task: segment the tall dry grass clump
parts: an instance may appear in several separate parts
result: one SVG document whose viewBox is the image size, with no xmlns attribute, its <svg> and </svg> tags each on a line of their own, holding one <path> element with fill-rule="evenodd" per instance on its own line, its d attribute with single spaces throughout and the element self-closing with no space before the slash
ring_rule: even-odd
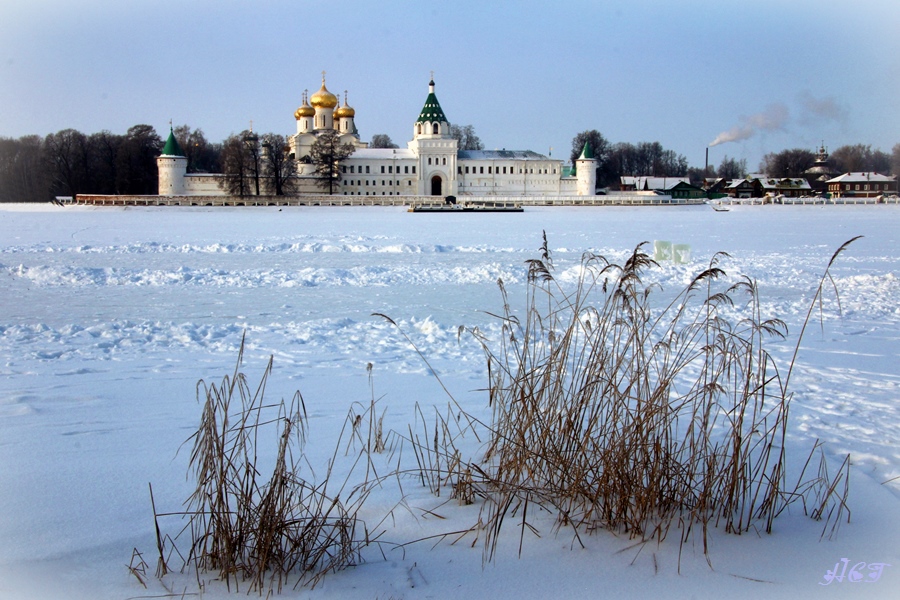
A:
<svg viewBox="0 0 900 600">
<path fill-rule="evenodd" d="M 790 403 L 787 372 L 781 370 L 764 347 L 765 338 L 786 336 L 786 325 L 778 319 L 762 319 L 757 286 L 749 278 L 724 286 L 719 253 L 666 307 L 653 308 L 654 286 L 645 282 L 645 273 L 656 265 L 639 245 L 621 267 L 596 254 L 584 254 L 577 284 L 565 287 L 557 281 L 545 236 L 542 257 L 528 262 L 528 296 L 523 316 L 511 312 L 503 283 L 502 339 L 491 344 L 478 330 L 471 331 L 481 342 L 487 358 L 492 417 L 484 460 L 470 465 L 468 485 L 485 498 L 485 558 L 492 558 L 503 523 L 514 516 L 522 534 L 528 527 L 528 504 L 556 512 L 561 525 L 572 525 L 576 536 L 599 527 L 647 539 L 665 539 L 673 525 L 679 527 L 682 544 L 699 528 L 705 552 L 709 526 L 722 526 L 727 532 L 742 533 L 759 523 L 770 532 L 774 518 L 792 502 L 814 503 L 812 514 L 838 520 L 847 506 L 836 485 L 847 476 L 848 460 L 834 477 L 801 478 L 792 486 L 787 482 L 785 445 Z"/>
<path fill-rule="evenodd" d="M 186 511 L 174 513 L 157 513 L 154 502 L 159 559 L 158 577 L 171 570 L 169 563 L 176 554 L 183 559 L 182 569 L 192 569 L 196 574 L 213 573 L 237 591 L 245 581 L 250 590 L 280 592 L 284 584 L 293 579 L 296 585 L 316 585 L 325 574 L 359 562 L 361 549 L 375 540 L 358 515 L 374 483 L 368 477 L 351 488 L 347 479 L 335 485 L 333 471 L 340 439 L 323 481 L 317 484 L 302 477 L 303 448 L 307 431 L 306 409 L 298 391 L 290 402 L 266 403 L 264 399 L 266 383 L 272 368 L 271 357 L 255 392 L 239 369 L 243 353 L 243 341 L 233 376 L 225 376 L 220 384 L 199 382 L 197 394 L 203 410 L 198 430 L 185 442 L 191 444 L 189 468 L 197 486 L 186 502 Z M 161 536 L 159 519 L 176 515 L 188 520 L 179 537 Z M 347 423 L 341 437 L 362 421 L 364 415 L 358 415 Z M 275 443 L 274 459 L 260 459 L 270 454 L 265 447 Z M 371 444 L 367 444 L 353 465 L 362 462 Z M 186 549 L 181 536 L 189 536 Z"/>
</svg>

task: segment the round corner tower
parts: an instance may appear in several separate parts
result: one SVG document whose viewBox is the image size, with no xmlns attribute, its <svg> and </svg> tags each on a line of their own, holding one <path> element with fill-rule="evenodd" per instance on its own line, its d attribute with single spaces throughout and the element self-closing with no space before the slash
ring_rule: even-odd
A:
<svg viewBox="0 0 900 600">
<path fill-rule="evenodd" d="M 176 196 L 185 194 L 185 179 L 187 160 L 175 137 L 172 129 L 170 127 L 170 134 L 163 148 L 162 153 L 157 159 L 158 173 L 158 195 L 163 196 Z"/>
<path fill-rule="evenodd" d="M 577 195 L 582 196 L 592 196 L 596 194 L 596 188 L 597 174 L 596 176 L 597 161 L 590 146 L 590 142 L 586 142 L 580 156 L 576 161 L 576 175 L 577 179 L 576 190 Z"/>
</svg>

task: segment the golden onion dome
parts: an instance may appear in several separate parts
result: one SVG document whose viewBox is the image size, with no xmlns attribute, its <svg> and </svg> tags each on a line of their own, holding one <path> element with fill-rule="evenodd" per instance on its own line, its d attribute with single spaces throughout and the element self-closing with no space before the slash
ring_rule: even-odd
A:
<svg viewBox="0 0 900 600">
<path fill-rule="evenodd" d="M 311 107 L 308 103 L 307 99 L 306 92 L 304 92 L 303 99 L 303 104 L 295 111 L 294 115 L 297 120 L 303 117 L 313 117 L 315 114 L 315 109 Z"/>
<path fill-rule="evenodd" d="M 325 86 L 325 80 L 323 75 L 322 85 L 319 91 L 312 95 L 310 99 L 310 104 L 315 108 L 335 108 L 338 103 L 338 98 L 327 90 Z"/>
<path fill-rule="evenodd" d="M 339 108 L 335 111 L 334 115 L 336 119 L 345 118 L 350 118 L 355 117 L 355 110 L 347 104 L 347 92 L 345 91 L 344 105 Z"/>
</svg>

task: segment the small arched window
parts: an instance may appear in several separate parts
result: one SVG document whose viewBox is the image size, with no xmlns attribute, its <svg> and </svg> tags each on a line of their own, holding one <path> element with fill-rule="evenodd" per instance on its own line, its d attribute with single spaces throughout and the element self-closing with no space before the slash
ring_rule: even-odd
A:
<svg viewBox="0 0 900 600">
<path fill-rule="evenodd" d="M 440 132 L 440 127 L 438 123 L 434 123 L 432 127 L 434 136 L 435 135 L 438 135 Z"/>
<path fill-rule="evenodd" d="M 422 125 L 420 122 L 417 127 L 417 132 L 420 136 L 421 135 L 423 130 L 422 129 Z"/>
<path fill-rule="evenodd" d="M 445 166 L 446 166 L 447 162 L 447 160 L 445 156 L 443 159 L 442 157 L 442 165 Z"/>
</svg>

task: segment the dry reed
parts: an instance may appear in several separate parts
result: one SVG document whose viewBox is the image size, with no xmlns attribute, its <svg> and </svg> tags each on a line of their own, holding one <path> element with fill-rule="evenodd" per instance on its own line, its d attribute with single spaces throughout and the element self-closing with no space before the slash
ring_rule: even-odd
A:
<svg viewBox="0 0 900 600">
<path fill-rule="evenodd" d="M 640 244 L 621 267 L 596 254 L 584 254 L 578 284 L 565 288 L 555 280 L 553 261 L 544 236 L 541 258 L 528 261 L 527 303 L 522 318 L 511 312 L 503 282 L 499 282 L 503 302 L 501 339 L 492 343 L 477 328 L 469 331 L 481 343 L 486 355 L 492 416 L 483 460 L 444 466 L 456 448 L 437 445 L 441 421 L 436 422 L 431 446 L 409 429 L 422 482 L 438 495 L 442 484 L 448 484 L 468 502 L 477 495 L 485 499 L 482 517 L 485 561 L 494 558 L 501 530 L 508 519 L 517 520 L 520 552 L 524 530 L 537 531 L 529 521 L 529 506 L 554 512 L 560 526 L 571 526 L 576 538 L 597 528 L 621 531 L 644 540 L 664 540 L 674 524 L 679 528 L 682 545 L 698 530 L 706 553 L 710 526 L 738 534 L 759 526 L 771 533 L 774 518 L 797 500 L 808 514 L 835 529 L 847 507 L 849 459 L 830 478 L 823 459 L 818 475 L 790 487 L 785 479 L 788 465 L 785 448 L 790 401 L 787 387 L 794 361 L 784 375 L 763 344 L 768 337 L 786 337 L 788 327 L 779 319 L 763 319 L 757 285 L 747 278 L 722 286 L 721 253 L 660 311 L 652 308 L 653 285 L 643 283 L 646 271 L 656 266 Z M 831 266 L 850 241 L 834 253 L 812 304 L 819 300 Z"/>
<path fill-rule="evenodd" d="M 350 488 L 348 481 L 374 442 L 374 437 L 356 457 L 346 479 L 336 485 L 333 469 L 337 456 L 337 447 L 321 484 L 302 478 L 302 451 L 308 427 L 304 402 L 298 391 L 290 402 L 264 403 L 265 386 L 272 369 L 271 357 L 256 391 L 252 391 L 244 374 L 239 371 L 243 353 L 243 340 L 233 376 L 225 376 L 219 385 L 198 382 L 197 396 L 203 407 L 200 425 L 191 438 L 190 470 L 197 486 L 186 502 L 186 511 L 174 513 L 157 513 L 154 502 L 161 578 L 170 570 L 168 563 L 180 536 L 163 538 L 159 532 L 159 517 L 179 516 L 188 520 L 181 533 L 189 536 L 189 550 L 181 568 L 193 569 L 196 574 L 212 572 L 237 592 L 245 581 L 249 590 L 279 592 L 293 576 L 296 585 L 316 585 L 326 573 L 359 563 L 361 548 L 376 541 L 358 515 L 374 483 L 367 472 L 362 482 Z M 274 461 L 268 478 L 263 477 L 260 454 L 265 455 L 264 441 L 277 440 Z M 340 437 L 347 435 L 347 423 Z"/>
</svg>

